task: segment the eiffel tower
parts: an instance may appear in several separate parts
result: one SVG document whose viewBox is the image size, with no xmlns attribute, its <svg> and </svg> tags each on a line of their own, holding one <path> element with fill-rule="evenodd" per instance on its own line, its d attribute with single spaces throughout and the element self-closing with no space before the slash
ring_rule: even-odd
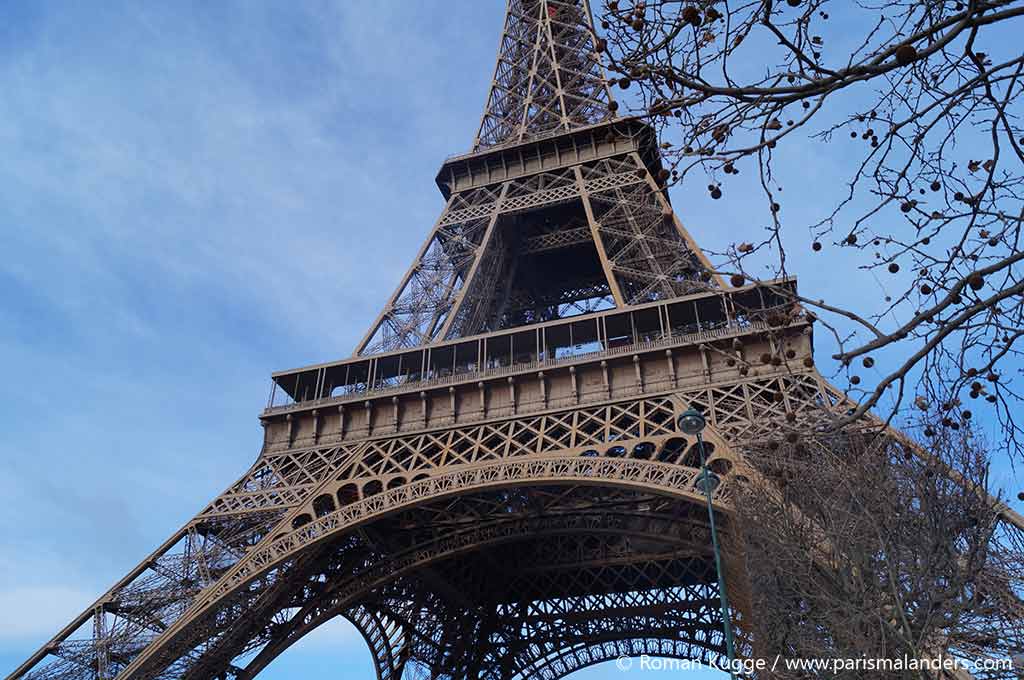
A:
<svg viewBox="0 0 1024 680">
<path fill-rule="evenodd" d="M 676 418 L 692 404 L 704 413 L 707 462 L 719 482 L 712 495 L 715 512 L 727 527 L 746 446 L 830 420 L 845 409 L 843 398 L 812 367 L 812 318 L 791 302 L 794 278 L 736 287 L 723 282 L 672 211 L 654 131 L 639 119 L 619 117 L 601 65 L 587 0 L 509 0 L 492 85 L 471 152 L 445 160 L 436 178 L 446 206 L 397 289 L 349 358 L 272 374 L 271 398 L 261 417 L 265 443 L 253 466 L 11 674 L 10 679 L 250 679 L 311 630 L 340 615 L 353 623 L 369 645 L 378 678 L 558 678 L 594 663 L 644 654 L 709 662 L 725 654 L 719 593 L 699 472 L 702 456 L 693 437 L 680 431 Z M 740 575 L 727 572 L 735 621 L 750 615 Z"/>
</svg>

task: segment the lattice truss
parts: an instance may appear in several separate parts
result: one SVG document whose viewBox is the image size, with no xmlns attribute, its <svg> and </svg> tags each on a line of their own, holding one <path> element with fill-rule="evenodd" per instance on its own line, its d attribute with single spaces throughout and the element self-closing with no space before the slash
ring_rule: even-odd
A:
<svg viewBox="0 0 1024 680">
<path fill-rule="evenodd" d="M 503 186 L 478 189 L 453 195 L 412 266 L 406 273 L 399 287 L 360 346 L 360 353 L 369 354 L 397 348 L 421 345 L 443 336 L 449 326 L 450 312 L 457 302 L 461 290 L 477 260 L 479 249 L 497 217 Z"/>
<path fill-rule="evenodd" d="M 529 669 L 565 657 L 564 649 L 584 643 L 619 642 L 637 637 L 670 640 L 689 658 L 708 658 L 722 652 L 706 528 L 696 506 L 641 492 L 606 490 L 596 494 L 590 486 L 518 487 L 509 503 L 508 492 L 468 494 L 455 500 L 428 504 L 363 529 L 360 542 L 335 542 L 279 577 L 291 587 L 275 589 L 236 608 L 248 612 L 244 623 L 218 636 L 199 661 L 172 677 L 211 677 L 232 658 L 235 676 L 248 679 L 311 629 L 341 613 L 363 629 L 383 677 L 418 676 L 441 678 L 530 676 Z"/>
<path fill-rule="evenodd" d="M 608 178 L 628 170 L 631 164 L 634 171 L 642 168 L 639 157 L 633 156 L 623 159 L 610 159 L 594 165 L 581 167 L 601 244 L 624 304 L 635 304 L 685 295 L 707 289 L 711 280 L 710 271 L 686 241 L 664 196 L 645 173 L 642 181 L 630 184 L 609 181 Z"/>
<path fill-rule="evenodd" d="M 612 100 L 594 44 L 592 20 L 586 0 L 509 0 L 492 86 L 473 149 L 535 138 L 599 122 L 610 116 L 609 104 Z"/>
<path fill-rule="evenodd" d="M 454 194 L 411 269 L 357 349 L 365 355 L 599 310 L 616 305 L 637 304 L 689 294 L 713 286 L 710 267 L 675 218 L 670 205 L 636 153 L 629 154 L 536 174 Z M 577 276 L 547 272 L 537 257 L 553 251 L 573 253 L 572 257 L 592 257 L 595 266 Z"/>
<path fill-rule="evenodd" d="M 635 536 L 630 543 L 594 543 L 606 556 L 591 565 L 595 583 L 613 583 L 610 567 L 624 556 L 671 550 L 678 566 L 645 567 L 647 575 L 697 568 L 706 557 L 707 531 L 701 527 L 700 495 L 694 486 L 699 458 L 693 442 L 676 431 L 675 416 L 689 402 L 702 404 L 716 430 L 739 445 L 785 427 L 805 430 L 822 426 L 841 406 L 814 373 L 744 380 L 736 384 L 464 425 L 420 434 L 376 438 L 263 455 L 245 475 L 40 652 L 38 663 L 13 678 L 206 678 L 252 665 L 253 672 L 322 622 L 339 614 L 349 616 L 365 633 L 384 677 L 395 677 L 408 659 L 430 659 L 415 631 L 433 630 L 428 625 L 402 625 L 408 612 L 381 610 L 374 599 L 401 578 L 423 578 L 423 565 L 458 556 L 491 554 L 486 548 L 537 536 L 559 536 L 525 549 L 547 551 L 552 557 L 551 583 L 559 583 L 562 598 L 601 592 L 569 581 L 577 569 L 557 570 L 571 544 L 566 536 Z M 625 632 L 640 620 L 623 612 L 622 640 L 561 639 L 517 652 L 516 669 L 571 668 L 602 659 L 605 651 L 658 639 L 649 632 Z M 716 503 L 728 504 L 737 464 L 725 440 L 709 432 L 707 451 L 725 482 L 716 489 Z M 671 643 L 680 654 L 717 653 L 712 631 Z M 608 592 L 620 599 L 679 596 L 661 586 L 644 589 L 634 584 Z M 459 556 L 459 564 L 475 564 L 469 571 L 492 583 L 493 568 Z M 693 616 L 693 602 L 711 597 L 706 591 L 679 605 L 679 617 Z M 657 537 L 676 536 L 679 544 L 651 546 Z M 512 574 L 500 580 L 525 593 Z M 452 592 L 431 581 L 426 591 Z M 499 556 L 499 563 L 514 565 L 513 555 Z M 470 592 L 471 578 L 453 590 Z M 612 626 L 607 611 L 596 626 Z M 522 629 L 510 634 L 510 645 L 522 638 Z M 551 593 L 537 595 L 536 601 L 551 600 Z"/>
<path fill-rule="evenodd" d="M 341 432 L 264 451 L 251 469 L 9 677 L 18 680 L 169 680 L 250 679 L 306 634 L 339 615 L 348 618 L 367 639 L 378 678 L 555 678 L 621 655 L 647 654 L 709 661 L 724 652 L 704 500 L 697 478 L 701 455 L 693 440 L 677 431 L 676 417 L 693 403 L 709 418 L 705 451 L 719 482 L 712 497 L 726 532 L 737 482 L 749 473 L 743 449 L 766 440 L 824 430 L 847 408 L 844 400 L 813 371 L 774 374 L 647 394 L 617 401 L 586 391 L 556 406 L 525 404 L 518 414 L 462 413 L 452 426 L 403 434 Z M 602 154 L 542 164 L 545 169 L 487 184 L 462 177 L 412 266 L 356 351 L 371 354 L 581 313 L 685 295 L 715 284 L 706 260 L 680 225 L 641 154 L 616 148 L 612 123 Z M 510 0 L 493 83 L 474 148 L 481 152 L 565 133 L 609 119 L 611 96 L 594 49 L 591 17 L 585 0 Z M 741 579 L 727 576 L 738 624 L 748 613 Z M 586 257 L 594 266 L 559 270 Z"/>
</svg>

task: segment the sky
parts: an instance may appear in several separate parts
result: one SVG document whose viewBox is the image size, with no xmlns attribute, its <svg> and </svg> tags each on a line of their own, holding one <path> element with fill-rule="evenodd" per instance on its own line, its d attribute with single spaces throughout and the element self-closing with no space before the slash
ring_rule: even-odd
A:
<svg viewBox="0 0 1024 680">
<path fill-rule="evenodd" d="M 444 205 L 432 179 L 445 156 L 469 149 L 486 96 L 504 10 L 499 0 L 446 0 L 442 2 L 36 2 L 5 3 L 0 29 L 0 364 L 1 432 L 0 611 L 18 613 L 0 618 L 0 672 L 7 673 L 235 479 L 257 456 L 262 434 L 256 418 L 266 401 L 271 371 L 347 356 L 386 300 Z M 322 627 L 280 658 L 260 678 L 357 678 L 372 673 L 362 639 L 345 623 Z M 713 203 L 701 183 L 673 188 L 672 201 L 698 242 L 719 248 L 760 227 L 759 205 L 742 199 Z M 802 287 L 840 301 L 880 294 L 872 280 L 852 284 L 811 259 L 806 248 L 790 260 Z M 817 196 L 838 178 L 843 159 L 807 143 L 791 162 L 801 169 L 801 190 Z M 622 678 L 613 665 L 581 672 L 573 678 Z M 1011 470 L 999 469 L 995 482 L 1011 486 Z M 630 677 L 660 676 L 633 668 Z"/>
</svg>

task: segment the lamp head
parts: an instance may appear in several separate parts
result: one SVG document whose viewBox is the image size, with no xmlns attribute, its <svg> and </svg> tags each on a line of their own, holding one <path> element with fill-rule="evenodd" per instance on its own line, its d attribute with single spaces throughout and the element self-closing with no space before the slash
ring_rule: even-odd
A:
<svg viewBox="0 0 1024 680">
<path fill-rule="evenodd" d="M 681 431 L 690 435 L 695 435 L 700 433 L 704 428 L 706 424 L 705 418 L 699 411 L 691 407 L 679 415 L 678 420 L 678 425 Z"/>
<path fill-rule="evenodd" d="M 706 469 L 702 474 L 698 476 L 694 483 L 695 490 L 710 496 L 721 483 L 720 477 Z"/>
</svg>

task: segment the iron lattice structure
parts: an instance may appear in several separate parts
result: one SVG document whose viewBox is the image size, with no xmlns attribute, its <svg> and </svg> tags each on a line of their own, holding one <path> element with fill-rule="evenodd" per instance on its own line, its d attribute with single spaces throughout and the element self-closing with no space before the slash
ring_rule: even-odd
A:
<svg viewBox="0 0 1024 680">
<path fill-rule="evenodd" d="M 793 279 L 739 288 L 725 287 L 674 214 L 659 178 L 661 166 L 653 131 L 640 121 L 614 117 L 585 0 L 510 0 L 490 95 L 472 152 L 446 160 L 436 179 L 447 204 L 413 265 L 350 359 L 275 373 L 270 402 L 261 417 L 266 441 L 254 466 L 9 676 L 20 680 L 252 678 L 302 636 L 337 615 L 362 631 L 379 678 L 555 678 L 626 653 L 710 660 L 725 652 L 704 499 L 695 486 L 701 458 L 693 439 L 677 431 L 676 417 L 692 403 L 705 412 L 710 465 L 723 481 L 714 492 L 715 509 L 727 524 L 735 485 L 745 473 L 744 447 L 783 432 L 817 430 L 845 408 L 841 397 L 811 367 L 811 320 L 778 292 L 796 287 Z M 738 624 L 749 614 L 741 573 L 727 578 Z"/>
</svg>

